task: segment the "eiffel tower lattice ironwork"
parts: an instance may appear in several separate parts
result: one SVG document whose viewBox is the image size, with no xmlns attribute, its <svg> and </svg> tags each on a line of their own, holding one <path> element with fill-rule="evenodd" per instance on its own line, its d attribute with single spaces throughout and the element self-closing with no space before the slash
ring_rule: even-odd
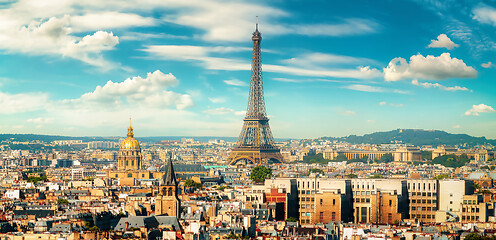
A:
<svg viewBox="0 0 496 240">
<path fill-rule="evenodd" d="M 274 141 L 269 124 L 269 120 L 266 113 L 263 89 L 261 54 L 261 48 L 260 44 L 262 39 L 261 34 L 258 30 L 258 22 L 257 20 L 256 29 L 252 37 L 253 45 L 252 68 L 250 89 L 248 105 L 243 127 L 235 146 L 231 151 L 228 160 L 230 165 L 242 163 L 248 163 L 260 165 L 266 165 L 272 162 L 282 162 L 283 158 L 278 147 L 274 145 Z"/>
</svg>

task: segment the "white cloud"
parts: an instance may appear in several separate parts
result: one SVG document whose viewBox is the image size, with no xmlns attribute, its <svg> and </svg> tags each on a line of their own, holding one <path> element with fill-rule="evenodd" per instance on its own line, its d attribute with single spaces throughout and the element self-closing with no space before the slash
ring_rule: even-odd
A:
<svg viewBox="0 0 496 240">
<path fill-rule="evenodd" d="M 344 88 L 352 90 L 367 92 L 383 92 L 387 91 L 385 89 L 381 87 L 369 86 L 370 85 L 352 84 L 354 85 L 349 85 L 342 87 Z"/>
<path fill-rule="evenodd" d="M 187 36 L 175 35 L 163 33 L 151 33 L 131 32 L 127 32 L 120 36 L 120 40 L 137 41 L 141 41 L 149 39 L 157 38 L 172 39 L 180 39 L 184 40 L 189 39 Z"/>
<path fill-rule="evenodd" d="M 470 91 L 468 88 L 464 87 L 457 86 L 451 87 L 447 87 L 438 83 L 420 82 L 418 80 L 414 79 L 413 81 L 412 79 L 412 84 L 417 86 L 421 86 L 425 88 L 438 88 L 442 90 L 449 91 Z"/>
<path fill-rule="evenodd" d="M 459 45 L 454 43 L 446 34 L 440 34 L 437 38 L 437 40 L 431 40 L 431 43 L 427 46 L 430 48 L 445 48 L 449 50 L 451 50 L 454 48 L 458 47 Z"/>
<path fill-rule="evenodd" d="M 248 84 L 240 80 L 236 79 L 233 79 L 229 80 L 224 80 L 224 83 L 228 85 L 236 86 L 240 86 L 240 87 L 244 86 L 248 86 Z"/>
<path fill-rule="evenodd" d="M 430 55 L 425 57 L 420 54 L 414 55 L 410 58 L 410 64 L 404 59 L 400 57 L 393 59 L 384 70 L 384 77 L 386 81 L 397 81 L 410 78 L 419 79 L 431 79 L 438 80 L 452 78 L 475 78 L 477 75 L 477 71 L 472 67 L 466 65 L 461 59 L 451 58 L 450 53 L 444 53 L 437 57 Z"/>
<path fill-rule="evenodd" d="M 484 68 L 490 68 L 494 66 L 495 65 L 491 62 L 486 62 L 488 63 L 483 63 L 480 65 Z"/>
<path fill-rule="evenodd" d="M 389 104 L 385 101 L 381 101 L 383 102 L 379 102 L 379 105 L 384 106 L 388 105 L 394 107 L 403 107 L 404 105 L 405 104 L 397 103 L 389 103 Z"/>
<path fill-rule="evenodd" d="M 246 115 L 246 111 L 236 111 L 234 114 L 237 116 L 245 116 Z"/>
<path fill-rule="evenodd" d="M 119 42 L 118 37 L 114 36 L 112 32 L 98 31 L 83 37 L 78 37 L 72 34 L 73 30 L 70 24 L 72 18 L 68 15 L 57 17 L 51 17 L 44 19 L 35 19 L 25 23 L 21 21 L 14 21 L 10 24 L 0 25 L 0 48 L 8 52 L 17 53 L 22 53 L 32 55 L 48 55 L 72 58 L 81 61 L 90 65 L 106 69 L 115 68 L 117 64 L 104 60 L 102 52 L 112 50 Z"/>
<path fill-rule="evenodd" d="M 273 78 L 271 79 L 277 81 L 281 82 L 298 83 L 316 82 L 331 82 L 336 83 L 343 82 L 345 81 L 335 80 L 325 79 L 315 78 L 317 79 L 312 78 L 298 79 L 280 78 Z"/>
<path fill-rule="evenodd" d="M 0 92 L 0 103 L 1 109 L 0 114 L 5 115 L 22 113 L 27 112 L 39 111 L 44 109 L 49 102 L 49 98 L 47 94 L 43 93 L 32 93 L 12 94 Z"/>
<path fill-rule="evenodd" d="M 295 25 L 290 25 L 290 27 L 286 29 L 286 33 L 298 34 L 310 36 L 338 36 L 359 35 L 377 32 L 378 25 L 376 22 L 367 19 L 349 18 L 350 19 L 345 19 L 342 23 L 330 24 Z"/>
<path fill-rule="evenodd" d="M 359 58 L 350 56 L 331 54 L 327 53 L 313 52 L 311 53 L 307 53 L 288 59 L 282 60 L 282 62 L 289 65 L 306 66 L 313 66 L 317 65 L 320 66 L 324 66 L 330 64 L 369 64 L 373 63 L 376 64 L 375 60 L 364 58 Z"/>
<path fill-rule="evenodd" d="M 158 70 L 152 73 L 148 73 L 146 78 L 138 77 L 129 78 L 122 82 L 113 82 L 109 80 L 104 86 L 97 86 L 94 91 L 83 94 L 80 98 L 64 101 L 67 103 L 80 104 L 88 107 L 101 106 L 113 107 L 125 104 L 146 106 L 159 108 L 172 106 L 178 109 L 186 109 L 195 105 L 190 95 L 177 93 L 165 89 L 178 84 L 178 80 L 171 73 L 165 74 Z"/>
<path fill-rule="evenodd" d="M 482 23 L 490 24 L 491 25 L 496 26 L 496 9 L 486 5 L 479 5 L 479 6 L 473 9 L 473 18 L 478 21 Z"/>
<path fill-rule="evenodd" d="M 464 115 L 469 116 L 479 116 L 481 112 L 482 113 L 491 113 L 496 111 L 490 106 L 484 104 L 480 104 L 478 105 L 473 105 L 471 109 L 467 110 L 464 114 Z"/>
<path fill-rule="evenodd" d="M 222 103 L 226 102 L 226 99 L 222 97 L 218 97 L 216 98 L 207 98 L 213 103 Z"/>
<path fill-rule="evenodd" d="M 46 118 L 40 117 L 38 118 L 31 118 L 27 120 L 27 122 L 32 123 L 39 124 L 43 124 L 52 123 L 54 119 L 52 118 Z"/>
<path fill-rule="evenodd" d="M 380 71 L 374 68 L 370 68 L 369 66 L 363 67 L 358 67 L 355 69 L 325 69 L 317 68 L 311 69 L 294 67 L 290 66 L 277 65 L 265 64 L 263 67 L 264 71 L 269 72 L 281 73 L 302 76 L 328 77 L 344 78 L 367 79 L 377 78 L 381 75 Z"/>
<path fill-rule="evenodd" d="M 230 114 L 236 112 L 232 109 L 227 108 L 223 107 L 220 107 L 220 108 L 204 110 L 203 112 L 210 115 L 221 115 Z"/>
<path fill-rule="evenodd" d="M 75 32 L 96 31 L 101 30 L 122 28 L 137 27 L 148 26 L 152 26 L 156 24 L 156 19 L 149 17 L 143 17 L 137 14 L 132 13 L 110 12 L 95 12 L 93 13 L 88 13 L 83 15 L 75 16 L 71 17 L 70 21 L 72 30 Z"/>
<path fill-rule="evenodd" d="M 345 111 L 340 111 L 339 113 L 346 116 L 351 116 L 356 115 L 356 112 L 352 110 L 343 110 Z"/>
<path fill-rule="evenodd" d="M 460 129 L 462 127 L 460 125 L 456 125 L 452 127 L 455 129 Z"/>
<path fill-rule="evenodd" d="M 243 51 L 250 51 L 250 48 L 240 47 L 219 46 L 215 47 L 196 46 L 184 45 L 153 45 L 147 46 L 142 51 L 148 52 L 152 57 L 156 57 L 162 59 L 178 61 L 196 61 L 206 69 L 215 70 L 226 70 L 230 71 L 249 70 L 251 69 L 249 61 L 232 58 L 217 57 L 212 55 L 229 53 Z M 379 70 L 368 66 L 357 67 L 354 69 L 329 69 L 325 67 L 317 66 L 292 66 L 264 64 L 262 69 L 266 72 L 271 72 L 288 74 L 302 76 L 329 77 L 339 77 L 346 78 L 367 79 L 376 78 L 382 75 Z M 315 59 L 313 61 L 322 61 L 330 56 L 321 57 L 319 60 Z"/>
</svg>

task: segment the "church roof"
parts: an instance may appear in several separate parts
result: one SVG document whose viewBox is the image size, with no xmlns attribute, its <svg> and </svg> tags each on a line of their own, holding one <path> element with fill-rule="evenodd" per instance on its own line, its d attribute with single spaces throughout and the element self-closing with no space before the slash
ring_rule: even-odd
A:
<svg viewBox="0 0 496 240">
<path fill-rule="evenodd" d="M 167 164 L 167 168 L 165 173 L 163 176 L 163 185 L 170 186 L 177 186 L 177 182 L 171 157 L 169 160 Z"/>
</svg>

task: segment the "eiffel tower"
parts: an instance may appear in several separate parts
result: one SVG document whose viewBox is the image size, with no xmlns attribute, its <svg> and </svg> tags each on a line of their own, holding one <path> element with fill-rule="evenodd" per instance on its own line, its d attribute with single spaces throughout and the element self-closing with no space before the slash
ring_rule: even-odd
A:
<svg viewBox="0 0 496 240">
<path fill-rule="evenodd" d="M 244 124 L 236 144 L 234 148 L 232 149 L 228 159 L 230 165 L 243 164 L 247 164 L 266 165 L 270 163 L 281 163 L 283 158 L 278 147 L 274 145 L 274 140 L 270 129 L 269 122 L 266 112 L 263 90 L 261 54 L 260 45 L 262 39 L 261 34 L 258 30 L 258 21 L 257 19 L 256 29 L 252 37 L 253 45 L 252 68 L 250 90 L 247 112 L 244 120 Z"/>
</svg>

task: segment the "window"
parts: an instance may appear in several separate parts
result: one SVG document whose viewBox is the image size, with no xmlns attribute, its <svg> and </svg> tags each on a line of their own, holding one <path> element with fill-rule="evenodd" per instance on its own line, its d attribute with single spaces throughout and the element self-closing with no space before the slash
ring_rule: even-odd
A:
<svg viewBox="0 0 496 240">
<path fill-rule="evenodd" d="M 450 201 L 450 204 L 453 204 L 453 201 Z"/>
<path fill-rule="evenodd" d="M 320 205 L 324 204 L 323 203 L 323 199 L 320 199 Z"/>
<path fill-rule="evenodd" d="M 127 177 L 128 175 L 128 177 L 132 177 L 132 173 L 128 173 Z"/>
<path fill-rule="evenodd" d="M 335 205 L 336 204 L 336 200 L 334 198 L 333 200 L 333 205 Z"/>
<path fill-rule="evenodd" d="M 332 212 L 331 217 L 332 221 L 335 221 L 336 219 L 336 212 Z"/>
<path fill-rule="evenodd" d="M 389 206 L 392 206 L 392 200 L 389 200 Z"/>
</svg>

